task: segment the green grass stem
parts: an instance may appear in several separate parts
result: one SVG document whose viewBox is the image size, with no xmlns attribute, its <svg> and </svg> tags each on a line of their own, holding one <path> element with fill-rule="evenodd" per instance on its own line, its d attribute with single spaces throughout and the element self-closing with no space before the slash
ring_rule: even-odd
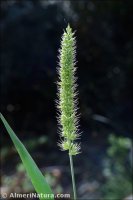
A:
<svg viewBox="0 0 133 200">
<path fill-rule="evenodd" d="M 77 198 L 76 188 L 75 181 L 75 177 L 73 163 L 73 159 L 72 155 L 69 155 L 70 162 L 71 172 L 72 182 L 73 190 L 73 194 L 74 200 L 78 199 Z"/>
</svg>

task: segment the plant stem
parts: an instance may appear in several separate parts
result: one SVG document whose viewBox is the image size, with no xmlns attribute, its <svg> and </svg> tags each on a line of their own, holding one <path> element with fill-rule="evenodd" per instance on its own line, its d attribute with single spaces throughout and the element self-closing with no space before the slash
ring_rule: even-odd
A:
<svg viewBox="0 0 133 200">
<path fill-rule="evenodd" d="M 74 173 L 73 160 L 72 155 L 69 155 L 70 162 L 71 172 L 72 182 L 73 190 L 74 200 L 76 200 L 77 199 L 76 192 L 75 177 Z"/>
</svg>

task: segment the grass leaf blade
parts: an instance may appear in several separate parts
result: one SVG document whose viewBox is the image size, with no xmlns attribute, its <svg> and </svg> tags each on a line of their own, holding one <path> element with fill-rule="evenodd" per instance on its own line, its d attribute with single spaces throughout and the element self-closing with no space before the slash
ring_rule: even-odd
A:
<svg viewBox="0 0 133 200">
<path fill-rule="evenodd" d="M 17 150 L 25 168 L 37 193 L 39 194 L 43 194 L 43 195 L 40 195 L 40 200 L 54 200 L 53 193 L 49 185 L 46 181 L 44 177 L 34 161 L 23 144 L 22 143 L 18 138 L 2 114 L 0 114 L 0 117 L 3 123 L 15 146 Z M 47 197 L 47 194 L 49 194 L 49 197 L 44 198 L 45 194 L 44 196 L 45 193 Z"/>
</svg>

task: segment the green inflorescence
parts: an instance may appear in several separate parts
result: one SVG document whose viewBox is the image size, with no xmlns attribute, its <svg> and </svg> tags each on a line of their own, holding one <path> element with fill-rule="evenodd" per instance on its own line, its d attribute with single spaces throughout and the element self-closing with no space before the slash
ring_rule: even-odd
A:
<svg viewBox="0 0 133 200">
<path fill-rule="evenodd" d="M 77 105 L 77 89 L 76 91 L 77 86 L 76 82 L 75 73 L 76 69 L 75 64 L 75 43 L 76 43 L 74 35 L 69 25 L 68 25 L 62 36 L 60 52 L 59 59 L 59 65 L 58 72 L 59 76 L 58 87 L 58 100 L 57 105 L 59 112 L 59 117 L 58 117 L 60 128 L 60 132 L 61 140 L 59 144 L 62 150 L 67 150 L 69 151 L 69 155 L 75 155 L 79 153 L 80 153 L 80 145 L 76 141 L 79 137 L 80 136 L 78 128 L 78 124 Z"/>
</svg>

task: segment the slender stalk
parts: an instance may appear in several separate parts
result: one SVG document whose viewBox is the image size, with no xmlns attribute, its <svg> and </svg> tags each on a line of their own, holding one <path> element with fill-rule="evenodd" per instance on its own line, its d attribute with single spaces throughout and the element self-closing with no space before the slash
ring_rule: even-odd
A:
<svg viewBox="0 0 133 200">
<path fill-rule="evenodd" d="M 73 191 L 74 200 L 78 199 L 77 198 L 76 191 L 75 179 L 74 170 L 73 163 L 73 159 L 72 155 L 69 155 L 70 162 L 71 172 L 72 181 Z"/>
</svg>

